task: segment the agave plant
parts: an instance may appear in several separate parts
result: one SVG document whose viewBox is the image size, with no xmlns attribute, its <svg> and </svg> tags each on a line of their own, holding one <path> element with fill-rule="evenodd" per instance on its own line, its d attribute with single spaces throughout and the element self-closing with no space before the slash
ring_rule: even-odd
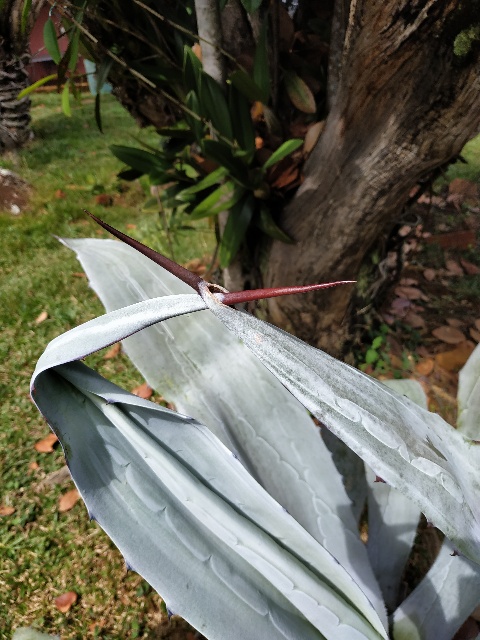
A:
<svg viewBox="0 0 480 640">
<path fill-rule="evenodd" d="M 223 291 L 107 226 L 132 246 L 108 240 L 63 240 L 77 255 L 108 313 L 55 338 L 38 361 L 32 381 L 32 396 L 61 442 L 69 468 L 89 512 L 122 551 L 128 566 L 139 572 L 162 596 L 170 609 L 180 614 L 208 638 L 346 639 L 450 639 L 480 601 L 479 430 L 480 346 L 475 350 L 460 376 L 458 429 L 426 410 L 422 389 L 415 381 L 395 381 L 386 386 L 286 333 L 230 306 L 243 297 Z M 179 414 L 125 392 L 78 361 L 84 356 L 119 340 L 148 383 L 177 406 Z M 412 545 L 421 512 L 448 536 L 434 564 L 408 598 L 397 606 L 401 575 Z M 328 428 L 329 447 L 336 452 L 344 441 L 343 468 L 352 488 L 350 498 L 329 450 L 308 412 Z M 366 495 L 368 499 L 368 545 L 359 538 L 358 521 Z"/>
</svg>

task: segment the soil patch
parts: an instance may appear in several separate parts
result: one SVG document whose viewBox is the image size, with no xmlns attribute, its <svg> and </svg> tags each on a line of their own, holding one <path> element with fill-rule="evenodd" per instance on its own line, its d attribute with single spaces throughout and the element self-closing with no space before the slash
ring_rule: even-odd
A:
<svg viewBox="0 0 480 640">
<path fill-rule="evenodd" d="M 14 215 L 19 215 L 26 207 L 28 203 L 31 189 L 27 183 L 16 174 L 8 170 L 0 168 L 0 211 L 4 212 L 8 212 Z"/>
</svg>

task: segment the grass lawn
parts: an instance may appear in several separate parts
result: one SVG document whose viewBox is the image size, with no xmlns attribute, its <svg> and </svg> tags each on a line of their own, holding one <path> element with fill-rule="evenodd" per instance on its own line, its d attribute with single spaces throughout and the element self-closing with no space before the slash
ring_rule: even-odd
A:
<svg viewBox="0 0 480 640">
<path fill-rule="evenodd" d="M 39 485 L 46 476 L 64 465 L 60 447 L 52 453 L 38 453 L 33 445 L 50 431 L 29 398 L 29 381 L 36 361 L 49 341 L 61 333 L 104 312 L 101 305 L 89 287 L 74 256 L 53 237 L 108 237 L 81 211 L 84 207 L 121 229 L 168 253 L 168 246 L 157 214 L 141 212 L 146 190 L 138 182 L 121 185 L 115 176 L 122 164 L 110 154 L 110 144 L 136 144 L 133 135 L 155 143 L 155 133 L 140 129 L 110 95 L 103 98 L 104 136 L 97 130 L 93 113 L 93 99 L 84 96 L 83 105 L 75 107 L 71 119 L 62 115 L 58 94 L 34 95 L 32 115 L 35 140 L 22 152 L 2 158 L 2 166 L 15 172 L 33 186 L 28 207 L 18 216 L 0 211 L 0 352 L 1 356 L 0 383 L 0 505 L 16 509 L 11 515 L 0 516 L 0 639 L 10 639 L 15 627 L 30 626 L 68 638 L 147 638 L 155 611 L 160 610 L 160 599 L 137 574 L 126 571 L 122 556 L 95 523 L 90 523 L 81 500 L 68 512 L 59 513 L 58 498 L 74 485 L 69 481 L 41 489 Z M 113 360 L 104 360 L 101 353 L 92 357 L 101 373 L 128 390 L 144 382 L 122 354 Z M 176 259 L 183 262 L 211 251 L 211 233 L 201 229 L 181 238 L 176 246 Z M 67 591 L 75 591 L 80 598 L 67 614 L 57 610 L 53 599 Z M 108 194 L 113 204 L 107 208 L 95 203 L 97 194 Z"/>
</svg>

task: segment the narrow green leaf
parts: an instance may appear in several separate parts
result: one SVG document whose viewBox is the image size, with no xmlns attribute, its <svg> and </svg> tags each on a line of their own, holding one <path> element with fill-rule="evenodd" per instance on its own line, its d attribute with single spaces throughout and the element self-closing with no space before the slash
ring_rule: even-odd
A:
<svg viewBox="0 0 480 640">
<path fill-rule="evenodd" d="M 98 63 L 96 67 L 97 92 L 97 94 L 100 94 L 103 87 L 106 81 L 112 65 L 113 59 L 107 58 Z"/>
<path fill-rule="evenodd" d="M 223 184 L 213 191 L 192 210 L 189 217 L 194 220 L 202 218 L 211 215 L 211 211 L 215 205 L 217 205 L 221 199 L 225 200 L 229 199 L 234 190 L 235 186 L 231 180 Z"/>
<path fill-rule="evenodd" d="M 241 0 L 241 2 L 246 11 L 251 14 L 259 9 L 262 3 L 262 0 Z"/>
<path fill-rule="evenodd" d="M 72 116 L 70 101 L 70 83 L 67 81 L 64 86 L 61 97 L 61 104 L 63 113 L 68 117 Z"/>
<path fill-rule="evenodd" d="M 211 122 L 216 131 L 230 140 L 234 139 L 231 119 L 225 96 L 219 84 L 210 76 L 203 71 L 200 75 L 199 100 L 202 112 Z"/>
<path fill-rule="evenodd" d="M 274 165 L 300 147 L 303 143 L 303 139 L 291 139 L 284 142 L 268 159 L 263 165 L 263 169 L 266 170 Z"/>
<path fill-rule="evenodd" d="M 23 36 L 26 32 L 27 23 L 29 16 L 31 8 L 32 2 L 32 0 L 25 0 L 22 7 L 21 20 L 21 33 Z"/>
<path fill-rule="evenodd" d="M 167 168 L 159 157 L 151 153 L 144 150 L 126 146 L 115 145 L 111 145 L 110 149 L 117 158 L 132 168 L 142 172 L 142 174 L 149 174 L 157 170 L 164 170 Z"/>
<path fill-rule="evenodd" d="M 253 79 L 244 71 L 239 69 L 232 73 L 229 79 L 232 85 L 236 87 L 238 91 L 244 95 L 248 99 L 253 102 L 257 101 L 261 102 L 263 97 L 262 91 Z"/>
<path fill-rule="evenodd" d="M 237 253 L 245 237 L 249 225 L 253 215 L 254 205 L 254 200 L 252 196 L 248 196 L 245 200 L 241 201 L 230 211 L 221 241 L 219 249 L 219 261 L 222 268 L 227 267 L 231 262 Z"/>
<path fill-rule="evenodd" d="M 227 176 L 228 173 L 225 167 L 219 167 L 206 176 L 201 180 L 195 184 L 181 191 L 177 196 L 177 200 L 182 200 L 184 196 L 188 196 L 202 191 L 214 185 Z"/>
<path fill-rule="evenodd" d="M 247 151 L 247 158 L 249 162 L 252 158 L 255 151 L 255 133 L 250 112 L 250 106 L 247 100 L 239 90 L 234 85 L 230 84 L 228 88 L 228 92 L 229 108 L 231 116 L 233 128 L 233 136 L 243 150 Z"/>
<path fill-rule="evenodd" d="M 71 35 L 67 51 L 70 51 L 68 66 L 69 71 L 74 72 L 76 68 L 78 60 L 79 48 L 80 32 L 77 28 Z"/>
<path fill-rule="evenodd" d="M 57 74 L 52 74 L 42 78 L 20 92 L 17 97 L 17 100 L 19 100 L 25 96 L 33 92 L 38 88 L 42 86 L 52 80 L 57 78 Z"/>
<path fill-rule="evenodd" d="M 214 140 L 207 139 L 203 141 L 203 146 L 206 156 L 213 160 L 227 169 L 231 177 L 233 178 L 243 186 L 248 187 L 248 173 L 247 168 L 241 159 L 235 157 L 232 152 L 231 148 L 223 142 Z"/>
<path fill-rule="evenodd" d="M 289 71 L 284 74 L 285 87 L 291 101 L 296 108 L 304 113 L 312 114 L 316 112 L 316 105 L 314 95 L 306 83 L 294 72 Z"/>
<path fill-rule="evenodd" d="M 267 21 L 264 21 L 261 29 L 260 36 L 257 43 L 254 59 L 253 74 L 253 78 L 256 85 L 260 88 L 261 94 L 261 102 L 266 104 L 268 101 L 270 93 L 270 81 L 269 62 L 267 36 Z"/>
<path fill-rule="evenodd" d="M 59 47 L 55 25 L 50 17 L 45 23 L 43 32 L 44 42 L 46 48 L 53 61 L 58 65 L 62 57 Z"/>
<path fill-rule="evenodd" d="M 202 64 L 190 47 L 186 46 L 184 48 L 184 57 L 183 72 L 185 85 L 188 91 L 193 91 L 198 92 L 200 83 L 200 75 L 202 71 Z"/>
<path fill-rule="evenodd" d="M 260 210 L 260 215 L 257 221 L 258 226 L 264 233 L 273 238 L 281 241 L 286 243 L 293 244 L 294 240 L 289 236 L 281 229 L 277 225 L 274 220 L 270 212 L 266 207 L 262 206 Z"/>
<path fill-rule="evenodd" d="M 186 112 L 185 118 L 190 126 L 192 131 L 194 134 L 197 142 L 199 142 L 203 139 L 204 131 L 204 125 L 202 121 L 187 113 Z M 200 106 L 197 94 L 192 89 L 187 95 L 185 101 L 187 107 L 200 118 L 202 117 Z"/>
</svg>

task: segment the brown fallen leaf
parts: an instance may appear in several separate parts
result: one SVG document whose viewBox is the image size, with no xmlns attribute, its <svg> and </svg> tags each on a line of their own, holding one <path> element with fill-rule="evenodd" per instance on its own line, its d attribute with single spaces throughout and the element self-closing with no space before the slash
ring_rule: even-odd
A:
<svg viewBox="0 0 480 640">
<path fill-rule="evenodd" d="M 54 445 L 58 442 L 58 438 L 55 434 L 51 433 L 40 441 L 36 442 L 34 446 L 35 450 L 41 453 L 51 453 L 54 449 Z"/>
<path fill-rule="evenodd" d="M 422 329 L 426 328 L 426 324 L 424 318 L 410 310 L 409 310 L 403 319 L 404 322 L 410 326 L 415 329 Z"/>
<path fill-rule="evenodd" d="M 148 399 L 152 396 L 153 392 L 153 390 L 146 382 L 132 390 L 131 393 L 132 393 L 137 396 L 144 399 Z"/>
<path fill-rule="evenodd" d="M 434 368 L 434 360 L 431 358 L 427 358 L 417 363 L 415 369 L 418 374 L 423 376 L 427 376 L 431 374 Z"/>
<path fill-rule="evenodd" d="M 76 593 L 72 591 L 69 591 L 59 596 L 54 599 L 55 606 L 59 611 L 63 613 L 67 613 L 70 609 L 73 604 L 77 601 L 78 597 Z"/>
<path fill-rule="evenodd" d="M 119 354 L 121 350 L 121 343 L 117 342 L 104 354 L 103 359 L 106 360 L 112 359 L 119 355 Z"/>
<path fill-rule="evenodd" d="M 449 259 L 445 262 L 448 274 L 446 275 L 463 276 L 464 272 L 462 268 L 455 260 Z"/>
<path fill-rule="evenodd" d="M 397 296 L 403 297 L 409 300 L 418 300 L 420 299 L 424 300 L 428 300 L 428 298 L 421 290 L 416 287 L 408 286 L 397 286 L 394 291 Z"/>
<path fill-rule="evenodd" d="M 470 328 L 469 331 L 470 336 L 478 343 L 480 343 L 480 331 L 475 330 L 477 329 Z"/>
<path fill-rule="evenodd" d="M 414 278 L 401 278 L 399 283 L 401 286 L 405 286 L 409 287 L 410 286 L 414 286 L 418 285 L 418 280 Z"/>
<path fill-rule="evenodd" d="M 45 310 L 43 310 L 37 317 L 34 322 L 37 325 L 45 321 L 48 317 L 48 312 Z"/>
<path fill-rule="evenodd" d="M 66 193 L 60 189 L 57 189 L 54 194 L 54 197 L 57 199 L 65 199 L 66 197 Z"/>
<path fill-rule="evenodd" d="M 303 151 L 305 154 L 309 154 L 315 146 L 323 130 L 325 125 L 325 121 L 324 120 L 312 124 L 309 128 L 305 136 Z"/>
<path fill-rule="evenodd" d="M 468 359 L 475 347 L 475 346 L 470 340 L 465 340 L 458 345 L 455 349 L 438 354 L 434 357 L 437 364 L 448 371 L 457 371 L 462 368 Z"/>
<path fill-rule="evenodd" d="M 72 489 L 61 495 L 59 499 L 58 506 L 58 512 L 63 513 L 72 509 L 78 501 L 80 499 L 80 495 L 77 489 Z"/>
<path fill-rule="evenodd" d="M 449 326 L 457 328 L 461 328 L 462 327 L 464 323 L 460 320 L 455 318 L 447 318 L 446 321 Z"/>
<path fill-rule="evenodd" d="M 433 281 L 435 278 L 437 274 L 436 270 L 435 270 L 431 268 L 428 268 L 424 270 L 423 274 L 424 278 L 428 281 Z"/>
<path fill-rule="evenodd" d="M 133 230 L 137 228 L 137 225 L 133 223 L 127 223 L 126 226 L 127 229 Z"/>
<path fill-rule="evenodd" d="M 40 467 L 40 465 L 35 461 L 33 461 L 29 463 L 28 468 L 31 471 L 37 471 Z"/>
<path fill-rule="evenodd" d="M 463 333 L 457 328 L 446 325 L 437 328 L 432 331 L 432 334 L 438 339 L 448 344 L 458 344 L 464 341 L 465 337 Z"/>
<path fill-rule="evenodd" d="M 83 272 L 73 272 L 72 275 L 74 277 L 82 278 L 86 278 L 87 277 L 85 273 Z"/>
<path fill-rule="evenodd" d="M 480 274 L 480 267 L 475 264 L 468 261 L 462 258 L 460 258 L 460 262 L 466 274 L 471 275 L 476 275 Z"/>
<path fill-rule="evenodd" d="M 392 315 L 403 317 L 405 316 L 412 303 L 404 297 L 396 297 L 392 302 L 389 311 Z"/>
<path fill-rule="evenodd" d="M 94 200 L 96 204 L 105 207 L 109 207 L 113 205 L 113 197 L 109 194 L 101 193 L 103 194 L 100 194 L 96 195 Z"/>
<path fill-rule="evenodd" d="M 0 506 L 0 516 L 7 516 L 11 515 L 15 512 L 15 508 L 13 506 L 1 505 Z"/>
<path fill-rule="evenodd" d="M 461 178 L 454 178 L 450 183 L 448 188 L 449 194 L 460 194 L 465 198 L 474 200 L 478 198 L 478 188 L 477 184 L 471 181 Z"/>
</svg>

